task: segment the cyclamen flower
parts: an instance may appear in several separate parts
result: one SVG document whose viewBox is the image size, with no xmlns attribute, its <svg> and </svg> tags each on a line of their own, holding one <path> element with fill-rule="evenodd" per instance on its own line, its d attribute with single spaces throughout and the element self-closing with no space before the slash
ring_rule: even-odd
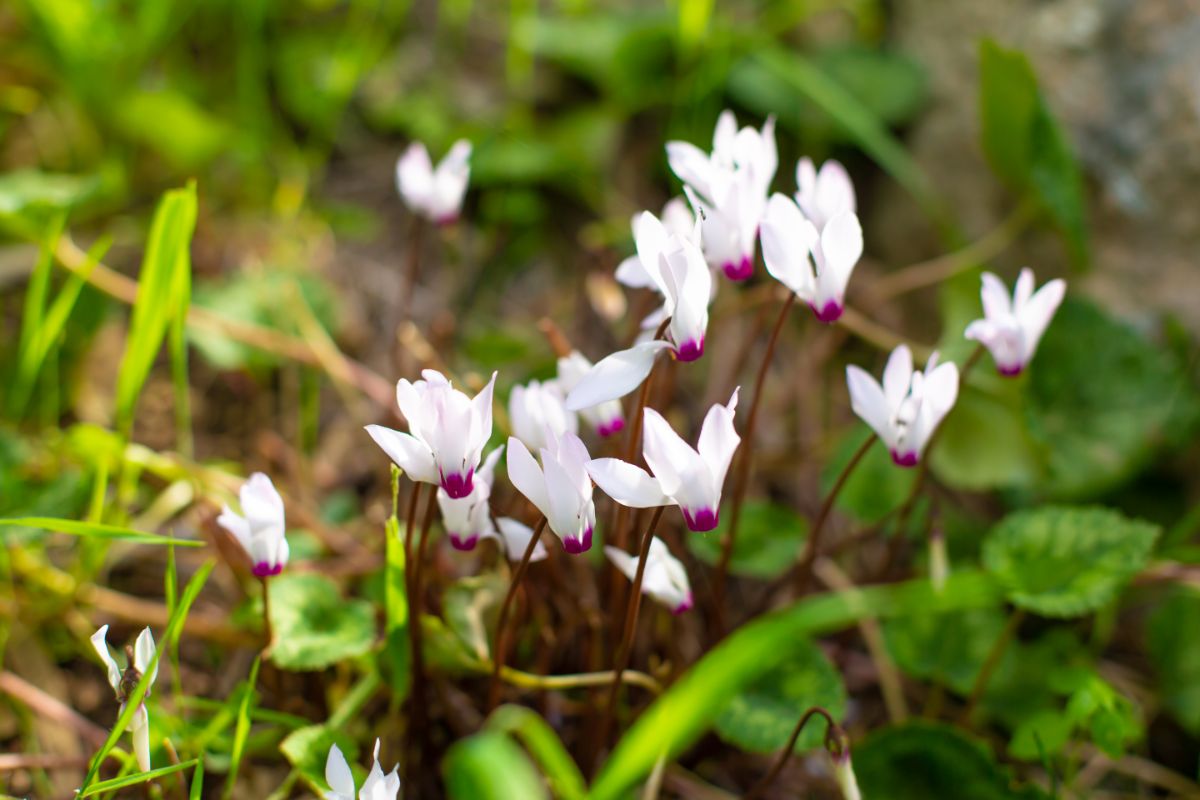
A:
<svg viewBox="0 0 1200 800">
<path fill-rule="evenodd" d="M 761 233 L 764 261 L 768 272 L 808 304 L 821 322 L 834 322 L 843 314 L 845 290 L 851 274 L 863 251 L 862 231 L 857 216 L 851 211 L 840 211 L 818 228 L 789 197 L 777 193 L 770 198 Z"/>
<path fill-rule="evenodd" d="M 549 441 L 567 432 L 578 433 L 578 420 L 576 414 L 565 408 L 563 391 L 555 381 L 540 382 L 535 380 L 525 385 L 513 386 L 509 401 L 509 415 L 512 432 L 531 449 L 538 450 L 549 445 Z"/>
<path fill-rule="evenodd" d="M 681 197 L 674 197 L 663 206 L 660 220 L 667 234 L 684 238 L 691 237 L 695 229 L 695 218 L 685 199 Z M 657 290 L 657 284 L 641 261 L 637 252 L 620 262 L 615 273 L 615 278 L 621 284 L 631 288 L 647 288 Z M 635 214 L 631 221 L 631 227 L 636 231 L 641 214 Z"/>
<path fill-rule="evenodd" d="M 479 464 L 482 450 L 492 433 L 492 402 L 496 372 L 473 400 L 454 388 L 440 372 L 429 369 L 422 371 L 423 379 L 414 383 L 402 378 L 397 384 L 397 403 L 409 426 L 409 433 L 404 433 L 379 425 L 367 425 L 366 429 L 373 439 L 412 480 L 439 485 L 451 499 L 466 498 L 473 490 L 473 475 Z"/>
<path fill-rule="evenodd" d="M 985 318 L 970 323 L 965 332 L 966 338 L 980 342 L 991 352 L 999 374 L 1006 376 L 1019 375 L 1033 358 L 1040 340 L 1065 295 L 1066 283 L 1060 279 L 1050 281 L 1034 292 L 1035 281 L 1033 271 L 1025 267 L 1019 274 L 1011 300 L 1006 287 L 998 277 L 988 272 L 983 273 L 981 295 Z"/>
<path fill-rule="evenodd" d="M 734 428 L 734 415 L 739 394 L 736 388 L 727 405 L 714 405 L 709 411 L 702 425 L 697 448 L 693 448 L 677 435 L 664 418 L 654 409 L 645 409 L 643 456 L 654 476 L 635 465 L 613 458 L 600 458 L 587 463 L 588 472 L 597 485 L 619 503 L 636 509 L 674 504 L 680 507 L 688 528 L 696 533 L 713 530 L 718 524 L 721 491 L 732 457 L 741 439 Z"/>
<path fill-rule="evenodd" d="M 496 526 L 498 532 L 494 531 L 486 537 L 497 539 L 503 546 L 505 554 L 510 561 L 519 561 L 523 556 L 533 535 L 533 529 L 517 520 L 505 516 L 496 520 Z M 548 557 L 548 552 L 543 542 L 539 541 L 535 546 L 530 558 L 530 562 L 541 561 Z"/>
<path fill-rule="evenodd" d="M 153 636 L 149 628 L 144 628 L 138 636 L 133 648 L 126 647 L 129 662 L 123 673 L 110 653 L 106 638 L 109 626 L 105 624 L 93 634 L 90 640 L 93 647 L 107 669 L 108 680 L 114 691 L 123 711 L 127 702 L 143 675 L 149 668 L 156 652 Z M 144 772 L 151 770 L 148 714 L 143 699 L 132 717 L 129 728 L 139 769 Z M 150 686 L 155 682 L 157 675 L 157 664 L 150 674 Z M 147 689 L 146 698 L 151 693 Z"/>
<path fill-rule="evenodd" d="M 677 615 L 690 610 L 695 603 L 686 572 L 681 562 L 672 556 L 666 544 L 655 536 L 650 543 L 642 580 L 641 591 L 664 605 Z M 639 559 L 611 546 L 605 546 L 605 553 L 614 566 L 631 580 L 635 580 Z"/>
<path fill-rule="evenodd" d="M 938 353 L 932 353 L 924 372 L 914 372 L 911 352 L 906 345 L 900 345 L 892 352 L 885 367 L 882 386 L 859 366 L 847 366 L 847 381 L 854 413 L 870 426 L 888 447 L 893 460 L 898 466 L 911 467 L 917 463 L 935 429 L 953 406 L 957 397 L 959 377 L 957 366 L 951 362 L 938 365 Z"/>
<path fill-rule="evenodd" d="M 397 764 L 389 774 L 384 775 L 379 762 L 380 740 L 375 741 L 373 765 L 357 796 L 358 800 L 396 800 L 401 786 Z M 355 800 L 355 789 L 352 771 L 340 749 L 335 744 L 330 747 L 325 769 L 325 779 L 332 790 L 324 794 L 325 800 Z"/>
<path fill-rule="evenodd" d="M 470 175 L 469 159 L 472 151 L 472 144 L 465 140 L 459 140 L 451 148 L 435 170 L 426 147 L 418 142 L 411 144 L 397 162 L 396 173 L 397 188 L 402 198 L 411 210 L 438 224 L 454 223 L 459 215 Z"/>
<path fill-rule="evenodd" d="M 472 551 L 480 538 L 496 535 L 489 508 L 490 491 L 494 482 L 494 469 L 504 449 L 503 444 L 490 453 L 474 476 L 472 491 L 465 498 L 453 499 L 442 489 L 438 489 L 437 500 L 442 516 L 443 524 L 452 546 L 459 551 Z"/>
<path fill-rule="evenodd" d="M 285 513 L 282 499 L 267 475 L 259 472 L 252 474 L 240 489 L 239 497 L 243 515 L 239 515 L 225 505 L 216 522 L 232 534 L 250 557 L 253 575 L 260 578 L 279 574 L 288 561 L 289 546 L 285 536 Z"/>
<path fill-rule="evenodd" d="M 586 469 L 590 457 L 583 442 L 574 434 L 566 433 L 540 451 L 542 465 L 540 467 L 524 444 L 514 436 L 508 439 L 508 475 L 513 485 L 546 517 L 549 528 L 562 540 L 564 550 L 572 555 L 590 550 L 595 523 L 595 509 L 593 499 L 593 485 Z"/>
<path fill-rule="evenodd" d="M 810 158 L 804 157 L 797 164 L 796 174 L 798 190 L 794 198 L 806 217 L 820 230 L 833 218 L 843 213 L 856 214 L 856 196 L 852 182 L 843 165 L 835 160 L 826 160 L 818 172 Z"/>
<path fill-rule="evenodd" d="M 615 400 L 608 400 L 595 405 L 579 409 L 579 413 L 597 432 L 602 437 L 607 437 L 615 434 L 624 428 L 624 418 L 620 403 Z M 567 393 L 574 389 L 593 367 L 592 363 L 578 351 L 573 351 L 567 356 L 557 360 L 557 383 Z"/>
</svg>

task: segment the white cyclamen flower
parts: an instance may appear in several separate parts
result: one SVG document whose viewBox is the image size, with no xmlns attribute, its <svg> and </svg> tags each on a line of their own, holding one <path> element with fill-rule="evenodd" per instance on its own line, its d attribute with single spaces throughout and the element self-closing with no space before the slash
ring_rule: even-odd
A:
<svg viewBox="0 0 1200 800">
<path fill-rule="evenodd" d="M 487 537 L 499 540 L 503 546 L 505 554 L 510 561 L 519 561 L 523 556 L 533 535 L 533 529 L 517 520 L 506 517 L 496 519 L 496 526 L 498 533 L 494 531 Z M 548 553 L 543 542 L 538 540 L 529 560 L 533 562 L 543 560 L 548 557 Z"/>
<path fill-rule="evenodd" d="M 389 774 L 384 774 L 379 762 L 380 740 L 375 741 L 373 765 L 357 796 L 358 800 L 397 800 L 401 785 L 397 764 Z M 355 789 L 352 771 L 340 749 L 335 744 L 330 747 L 325 769 L 325 778 L 331 790 L 324 795 L 325 800 L 355 800 Z"/>
<path fill-rule="evenodd" d="M 156 651 L 153 635 L 148 627 L 143 629 L 137 638 L 133 649 L 126 647 L 126 653 L 133 655 L 123 673 L 109 651 L 106 638 L 109 625 L 104 625 L 93 634 L 90 641 L 107 670 L 108 680 L 114 691 L 123 711 L 130 695 L 150 666 Z M 135 712 L 129 726 L 138 765 L 143 772 L 151 769 L 150 754 L 149 721 L 144 699 Z M 157 664 L 149 679 L 151 687 L 157 676 Z M 150 695 L 149 688 L 145 696 Z"/>
<path fill-rule="evenodd" d="M 768 272 L 791 290 L 811 307 L 820 321 L 834 322 L 843 314 L 845 290 L 851 274 L 863 251 L 862 231 L 857 216 L 851 211 L 840 211 L 819 228 L 810 221 L 792 199 L 777 193 L 770 198 L 761 233 L 764 261 Z"/>
<path fill-rule="evenodd" d="M 404 433 L 379 425 L 367 425 L 366 429 L 373 439 L 412 480 L 439 485 L 451 499 L 462 499 L 471 494 L 475 470 L 479 467 L 482 450 L 492 433 L 492 402 L 496 372 L 473 400 L 452 386 L 440 372 L 429 369 L 422 371 L 423 380 L 412 382 L 402 378 L 397 384 L 397 403 L 409 427 L 409 433 Z"/>
<path fill-rule="evenodd" d="M 685 199 L 680 196 L 671 199 L 664 205 L 660 219 L 667 234 L 685 238 L 692 236 L 695 228 L 695 218 Z M 639 256 L 636 252 L 619 263 L 615 273 L 615 278 L 621 284 L 631 288 L 647 288 L 657 290 L 657 284 L 641 261 Z M 631 227 L 636 230 L 640 214 L 635 214 L 631 221 Z"/>
<path fill-rule="evenodd" d="M 686 572 L 681 562 L 672 556 L 666 544 L 655 536 L 650 544 L 642 580 L 641 591 L 666 606 L 675 614 L 680 614 L 693 608 L 694 600 Z M 611 546 L 605 546 L 605 553 L 614 566 L 631 580 L 635 580 L 639 559 Z"/>
<path fill-rule="evenodd" d="M 736 388 L 727 405 L 713 405 L 703 422 L 697 448 L 693 448 L 680 438 L 661 415 L 652 409 L 645 409 L 643 455 L 653 475 L 637 466 L 615 458 L 597 458 L 587 465 L 588 472 L 597 485 L 619 503 L 628 507 L 643 508 L 674 504 L 679 506 L 689 529 L 696 532 L 710 531 L 717 526 L 722 487 L 733 455 L 740 441 L 734 426 L 734 417 L 738 396 Z"/>
<path fill-rule="evenodd" d="M 624 426 L 624 419 L 621 404 L 613 398 L 595 405 L 580 409 L 579 413 L 597 432 L 602 437 L 608 437 L 622 430 Z M 587 358 L 577 351 L 572 351 L 568 356 L 557 359 L 557 384 L 567 393 L 571 392 L 592 369 L 593 365 Z"/>
<path fill-rule="evenodd" d="M 856 199 L 854 187 L 847 172 L 841 163 L 832 159 L 824 162 L 818 172 L 810 158 L 804 157 L 798 163 L 796 173 L 798 190 L 795 196 L 798 205 L 808 219 L 820 230 L 833 218 L 843 213 L 856 214 Z"/>
<path fill-rule="evenodd" d="M 252 563 L 253 575 L 261 578 L 279 574 L 288 561 L 289 547 L 285 534 L 285 513 L 282 499 L 268 476 L 260 472 L 252 474 L 238 492 L 243 515 L 239 515 L 225 505 L 217 520 L 218 524 L 231 533 L 248 554 Z"/>
<path fill-rule="evenodd" d="M 548 446 L 550 441 L 565 433 L 578 433 L 578 420 L 575 412 L 567 410 L 564 405 L 565 398 L 562 388 L 554 381 L 541 382 L 534 380 L 525 385 L 514 386 L 509 397 L 509 416 L 512 433 L 531 449 L 536 451 Z"/>
<path fill-rule="evenodd" d="M 938 353 L 932 353 L 924 372 L 914 371 L 911 350 L 905 345 L 900 345 L 892 352 L 885 367 L 882 385 L 862 369 L 853 365 L 847 367 L 847 381 L 854 413 L 870 426 L 887 446 L 895 463 L 900 466 L 911 467 L 917 463 L 935 429 L 954 405 L 957 397 L 959 379 L 958 368 L 951 362 L 938 365 Z"/>
<path fill-rule="evenodd" d="M 474 476 L 472 490 L 465 498 L 452 499 L 445 490 L 438 488 L 437 501 L 442 515 L 443 525 L 452 546 L 457 550 L 472 551 L 481 537 L 495 536 L 495 530 L 492 522 L 489 503 L 491 489 L 494 482 L 495 466 L 504 449 L 503 445 L 490 452 Z"/>
<path fill-rule="evenodd" d="M 980 342 L 991 352 L 999 374 L 1006 376 L 1019 375 L 1033 358 L 1040 340 L 1065 295 L 1066 283 L 1060 279 L 1051 280 L 1035 292 L 1035 280 L 1033 272 L 1027 267 L 1020 272 L 1011 300 L 1003 282 L 992 273 L 983 272 L 981 295 L 985 318 L 971 322 L 965 332 L 966 338 Z"/>
<path fill-rule="evenodd" d="M 541 467 L 517 437 L 509 437 L 507 463 L 510 482 L 546 517 L 548 526 L 562 541 L 564 550 L 572 555 L 590 550 L 595 523 L 595 509 L 593 499 L 593 485 L 586 469 L 590 457 L 583 442 L 574 434 L 566 433 L 540 451 Z"/>
<path fill-rule="evenodd" d="M 469 179 L 470 171 L 469 160 L 472 149 L 471 142 L 458 140 L 435 169 L 425 146 L 418 142 L 411 145 L 398 160 L 396 170 L 397 188 L 402 198 L 411 210 L 438 224 L 450 224 L 458 218 Z"/>
</svg>

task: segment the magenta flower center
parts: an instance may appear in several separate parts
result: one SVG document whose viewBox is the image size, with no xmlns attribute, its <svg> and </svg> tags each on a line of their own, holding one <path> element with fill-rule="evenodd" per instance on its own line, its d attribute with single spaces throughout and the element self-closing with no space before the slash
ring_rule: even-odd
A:
<svg viewBox="0 0 1200 800">
<path fill-rule="evenodd" d="M 915 466 L 918 462 L 918 456 L 916 452 L 912 451 L 901 453 L 894 450 L 890 452 L 894 463 L 898 466 L 907 468 Z"/>
<path fill-rule="evenodd" d="M 834 300 L 828 300 L 824 305 L 819 308 L 815 305 L 811 306 L 818 320 L 824 323 L 831 323 L 837 321 L 841 316 L 844 309 L 842 305 Z"/>
<path fill-rule="evenodd" d="M 703 337 L 698 340 L 690 340 L 686 341 L 677 347 L 675 353 L 678 360 L 684 362 L 689 362 L 697 360 L 703 355 L 704 349 L 704 340 Z"/>
<path fill-rule="evenodd" d="M 441 488 L 445 490 L 452 499 L 461 499 L 467 497 L 473 491 L 473 469 L 469 469 L 465 475 L 459 473 L 441 474 Z"/>
<path fill-rule="evenodd" d="M 600 424 L 597 429 L 598 434 L 602 437 L 606 438 L 617 433 L 623 429 L 625 424 L 623 418 L 617 417 L 608 422 Z"/>
<path fill-rule="evenodd" d="M 281 573 L 283 566 L 282 564 L 272 564 L 265 561 L 255 562 L 252 569 L 252 573 L 255 577 L 262 578 L 277 575 Z"/>
<path fill-rule="evenodd" d="M 705 532 L 710 531 L 717 527 L 719 518 L 718 511 L 707 507 L 699 509 L 694 512 L 686 508 L 682 509 L 686 524 L 689 529 L 694 532 Z"/>
<path fill-rule="evenodd" d="M 752 259 L 748 256 L 742 256 L 739 261 L 727 261 L 722 265 L 722 269 L 725 275 L 731 280 L 740 282 L 748 279 L 752 276 L 754 267 Z"/>
<path fill-rule="evenodd" d="M 566 552 L 570 554 L 580 554 L 586 552 L 591 548 L 593 535 L 593 530 L 590 525 L 583 533 L 582 539 L 569 538 L 563 539 L 563 547 Z"/>
</svg>

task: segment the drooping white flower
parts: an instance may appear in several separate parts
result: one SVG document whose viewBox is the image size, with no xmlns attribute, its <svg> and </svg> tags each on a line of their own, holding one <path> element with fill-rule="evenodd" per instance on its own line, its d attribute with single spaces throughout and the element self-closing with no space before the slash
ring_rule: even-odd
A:
<svg viewBox="0 0 1200 800">
<path fill-rule="evenodd" d="M 695 228 L 695 218 L 685 199 L 680 196 L 671 199 L 664 205 L 660 219 L 661 223 L 667 234 L 685 238 L 692 236 Z M 630 288 L 648 288 L 657 290 L 657 283 L 640 260 L 639 254 L 636 252 L 619 263 L 614 276 L 618 282 Z M 639 223 L 640 214 L 635 214 L 631 221 L 631 227 L 636 230 Z"/>
<path fill-rule="evenodd" d="M 458 218 L 469 179 L 470 171 L 469 161 L 472 150 L 472 144 L 465 140 L 458 140 L 435 169 L 425 146 L 418 142 L 412 143 L 397 162 L 396 173 L 397 188 L 402 198 L 411 210 L 438 224 L 450 224 Z"/>
<path fill-rule="evenodd" d="M 666 544 L 655 536 L 650 543 L 642 580 L 641 591 L 666 606 L 675 614 L 683 613 L 693 608 L 694 600 L 686 572 L 681 562 L 671 554 Z M 605 553 L 614 566 L 631 580 L 635 580 L 638 564 L 640 559 L 612 546 L 605 546 Z"/>
<path fill-rule="evenodd" d="M 443 525 L 452 546 L 459 551 L 472 551 L 481 537 L 495 536 L 495 529 L 492 522 L 489 504 L 490 494 L 494 480 L 495 467 L 504 449 L 502 445 L 489 453 L 479 470 L 474 474 L 472 491 L 465 498 L 453 499 L 444 489 L 438 489 L 437 500 L 442 515 Z"/>
<path fill-rule="evenodd" d="M 564 550 L 572 555 L 590 550 L 595 523 L 592 481 L 586 469 L 590 457 L 583 442 L 575 434 L 565 433 L 540 451 L 541 466 L 517 437 L 509 437 L 507 461 L 509 480 L 546 517 L 548 526 L 562 541 Z"/>
<path fill-rule="evenodd" d="M 358 800 L 397 800 L 401 784 L 398 774 L 398 765 L 394 766 L 392 771 L 385 776 L 379 762 L 380 740 L 376 739 L 372 767 L 357 796 Z M 325 770 L 325 778 L 331 790 L 325 793 L 324 800 L 355 800 L 355 789 L 352 771 L 340 749 L 333 743 L 328 754 Z"/>
<path fill-rule="evenodd" d="M 736 388 L 727 405 L 713 405 L 703 422 L 697 447 L 693 448 L 680 438 L 661 415 L 653 409 L 645 409 L 643 455 L 652 475 L 637 466 L 615 458 L 600 458 L 587 463 L 588 472 L 597 485 L 619 503 L 628 507 L 643 508 L 673 504 L 679 506 L 689 529 L 696 532 L 710 531 L 717 526 L 722 487 L 733 455 L 740 441 L 734 426 L 734 417 L 738 396 Z"/>
<path fill-rule="evenodd" d="M 260 578 L 279 574 L 288 561 L 289 547 L 285 534 L 285 513 L 282 499 L 268 476 L 260 472 L 252 474 L 238 492 L 243 515 L 239 515 L 225 505 L 217 520 L 218 524 L 231 533 L 251 558 L 253 575 Z"/>
<path fill-rule="evenodd" d="M 499 540 L 503 546 L 507 558 L 512 561 L 519 561 L 527 548 L 534 532 L 530 527 L 519 521 L 508 517 L 501 517 L 496 520 L 496 525 L 498 532 L 494 531 L 487 537 Z M 530 558 L 531 562 L 543 560 L 548 557 L 548 552 L 545 547 L 544 542 L 540 540 L 535 546 Z"/>
<path fill-rule="evenodd" d="M 615 434 L 624 428 L 624 417 L 620 403 L 613 398 L 594 405 L 579 409 L 579 413 L 597 432 L 602 437 L 607 437 Z M 562 390 L 569 394 L 592 369 L 594 365 L 578 351 L 572 351 L 569 355 L 558 359 L 557 366 L 557 381 Z"/>
<path fill-rule="evenodd" d="M 578 420 L 575 412 L 567 410 L 564 405 L 565 399 L 563 391 L 556 381 L 543 382 L 535 380 L 525 385 L 514 386 L 509 397 L 509 419 L 513 434 L 531 449 L 536 451 L 548 446 L 550 441 L 567 432 L 578 433 Z"/>
<path fill-rule="evenodd" d="M 94 649 L 106 667 L 108 680 L 114 691 L 123 711 L 130 695 L 150 666 L 156 651 L 153 635 L 148 627 L 141 631 L 132 650 L 132 659 L 123 672 L 109 651 L 106 637 L 109 625 L 104 625 L 93 634 L 90 640 Z M 143 772 L 151 769 L 148 713 L 143 699 L 134 714 L 128 728 L 130 732 L 138 765 Z M 156 663 L 148 681 L 151 687 L 155 681 L 158 672 Z M 150 694 L 149 688 L 145 696 Z"/>
<path fill-rule="evenodd" d="M 884 370 L 882 385 L 862 369 L 853 365 L 847 366 L 847 381 L 854 413 L 870 426 L 887 446 L 895 464 L 908 468 L 917 464 L 924 449 L 938 425 L 955 404 L 959 380 L 958 368 L 951 362 L 938 365 L 938 353 L 932 353 L 924 372 L 914 371 L 911 350 L 905 345 L 900 345 L 891 354 Z"/>
<path fill-rule="evenodd" d="M 794 198 L 806 217 L 821 231 L 829 221 L 843 213 L 856 214 L 856 194 L 851 180 L 842 163 L 832 159 L 824 162 L 818 172 L 810 158 L 804 157 L 797 164 L 796 175 L 798 190 Z"/>
<path fill-rule="evenodd" d="M 768 272 L 791 290 L 811 307 L 820 321 L 834 322 L 843 314 L 845 290 L 851 274 L 863 251 L 862 231 L 857 216 L 851 211 L 840 211 L 819 227 L 805 217 L 800 207 L 787 196 L 776 193 L 769 201 L 761 233 L 764 261 Z"/>
<path fill-rule="evenodd" d="M 412 480 L 439 485 L 451 499 L 466 498 L 472 491 L 474 474 L 479 464 L 483 449 L 492 432 L 492 402 L 496 372 L 473 400 L 452 386 L 440 372 L 429 369 L 422 371 L 423 379 L 414 383 L 402 378 L 397 384 L 397 403 L 409 427 L 409 433 L 404 433 L 379 425 L 367 425 L 366 429 L 373 439 Z"/>
<path fill-rule="evenodd" d="M 1035 292 L 1035 279 L 1032 270 L 1025 268 L 1020 271 L 1011 299 L 1003 282 L 993 274 L 985 271 L 982 276 L 981 296 L 985 317 L 970 323 L 965 332 L 966 338 L 981 342 L 991 353 L 1000 375 L 1013 376 L 1020 374 L 1033 358 L 1040 340 L 1065 295 L 1066 283 L 1060 279 L 1051 280 Z"/>
</svg>

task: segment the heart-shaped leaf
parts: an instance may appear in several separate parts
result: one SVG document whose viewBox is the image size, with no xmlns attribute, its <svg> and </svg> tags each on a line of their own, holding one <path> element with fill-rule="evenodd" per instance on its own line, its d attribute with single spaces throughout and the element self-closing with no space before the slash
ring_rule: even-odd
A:
<svg viewBox="0 0 1200 800">
<path fill-rule="evenodd" d="M 274 638 L 271 659 L 279 668 L 301 671 L 321 669 L 348 658 L 361 655 L 370 649 L 375 639 L 374 611 L 367 601 L 343 599 L 337 586 L 327 578 L 313 574 L 286 574 L 269 580 L 270 615 Z"/>
</svg>

